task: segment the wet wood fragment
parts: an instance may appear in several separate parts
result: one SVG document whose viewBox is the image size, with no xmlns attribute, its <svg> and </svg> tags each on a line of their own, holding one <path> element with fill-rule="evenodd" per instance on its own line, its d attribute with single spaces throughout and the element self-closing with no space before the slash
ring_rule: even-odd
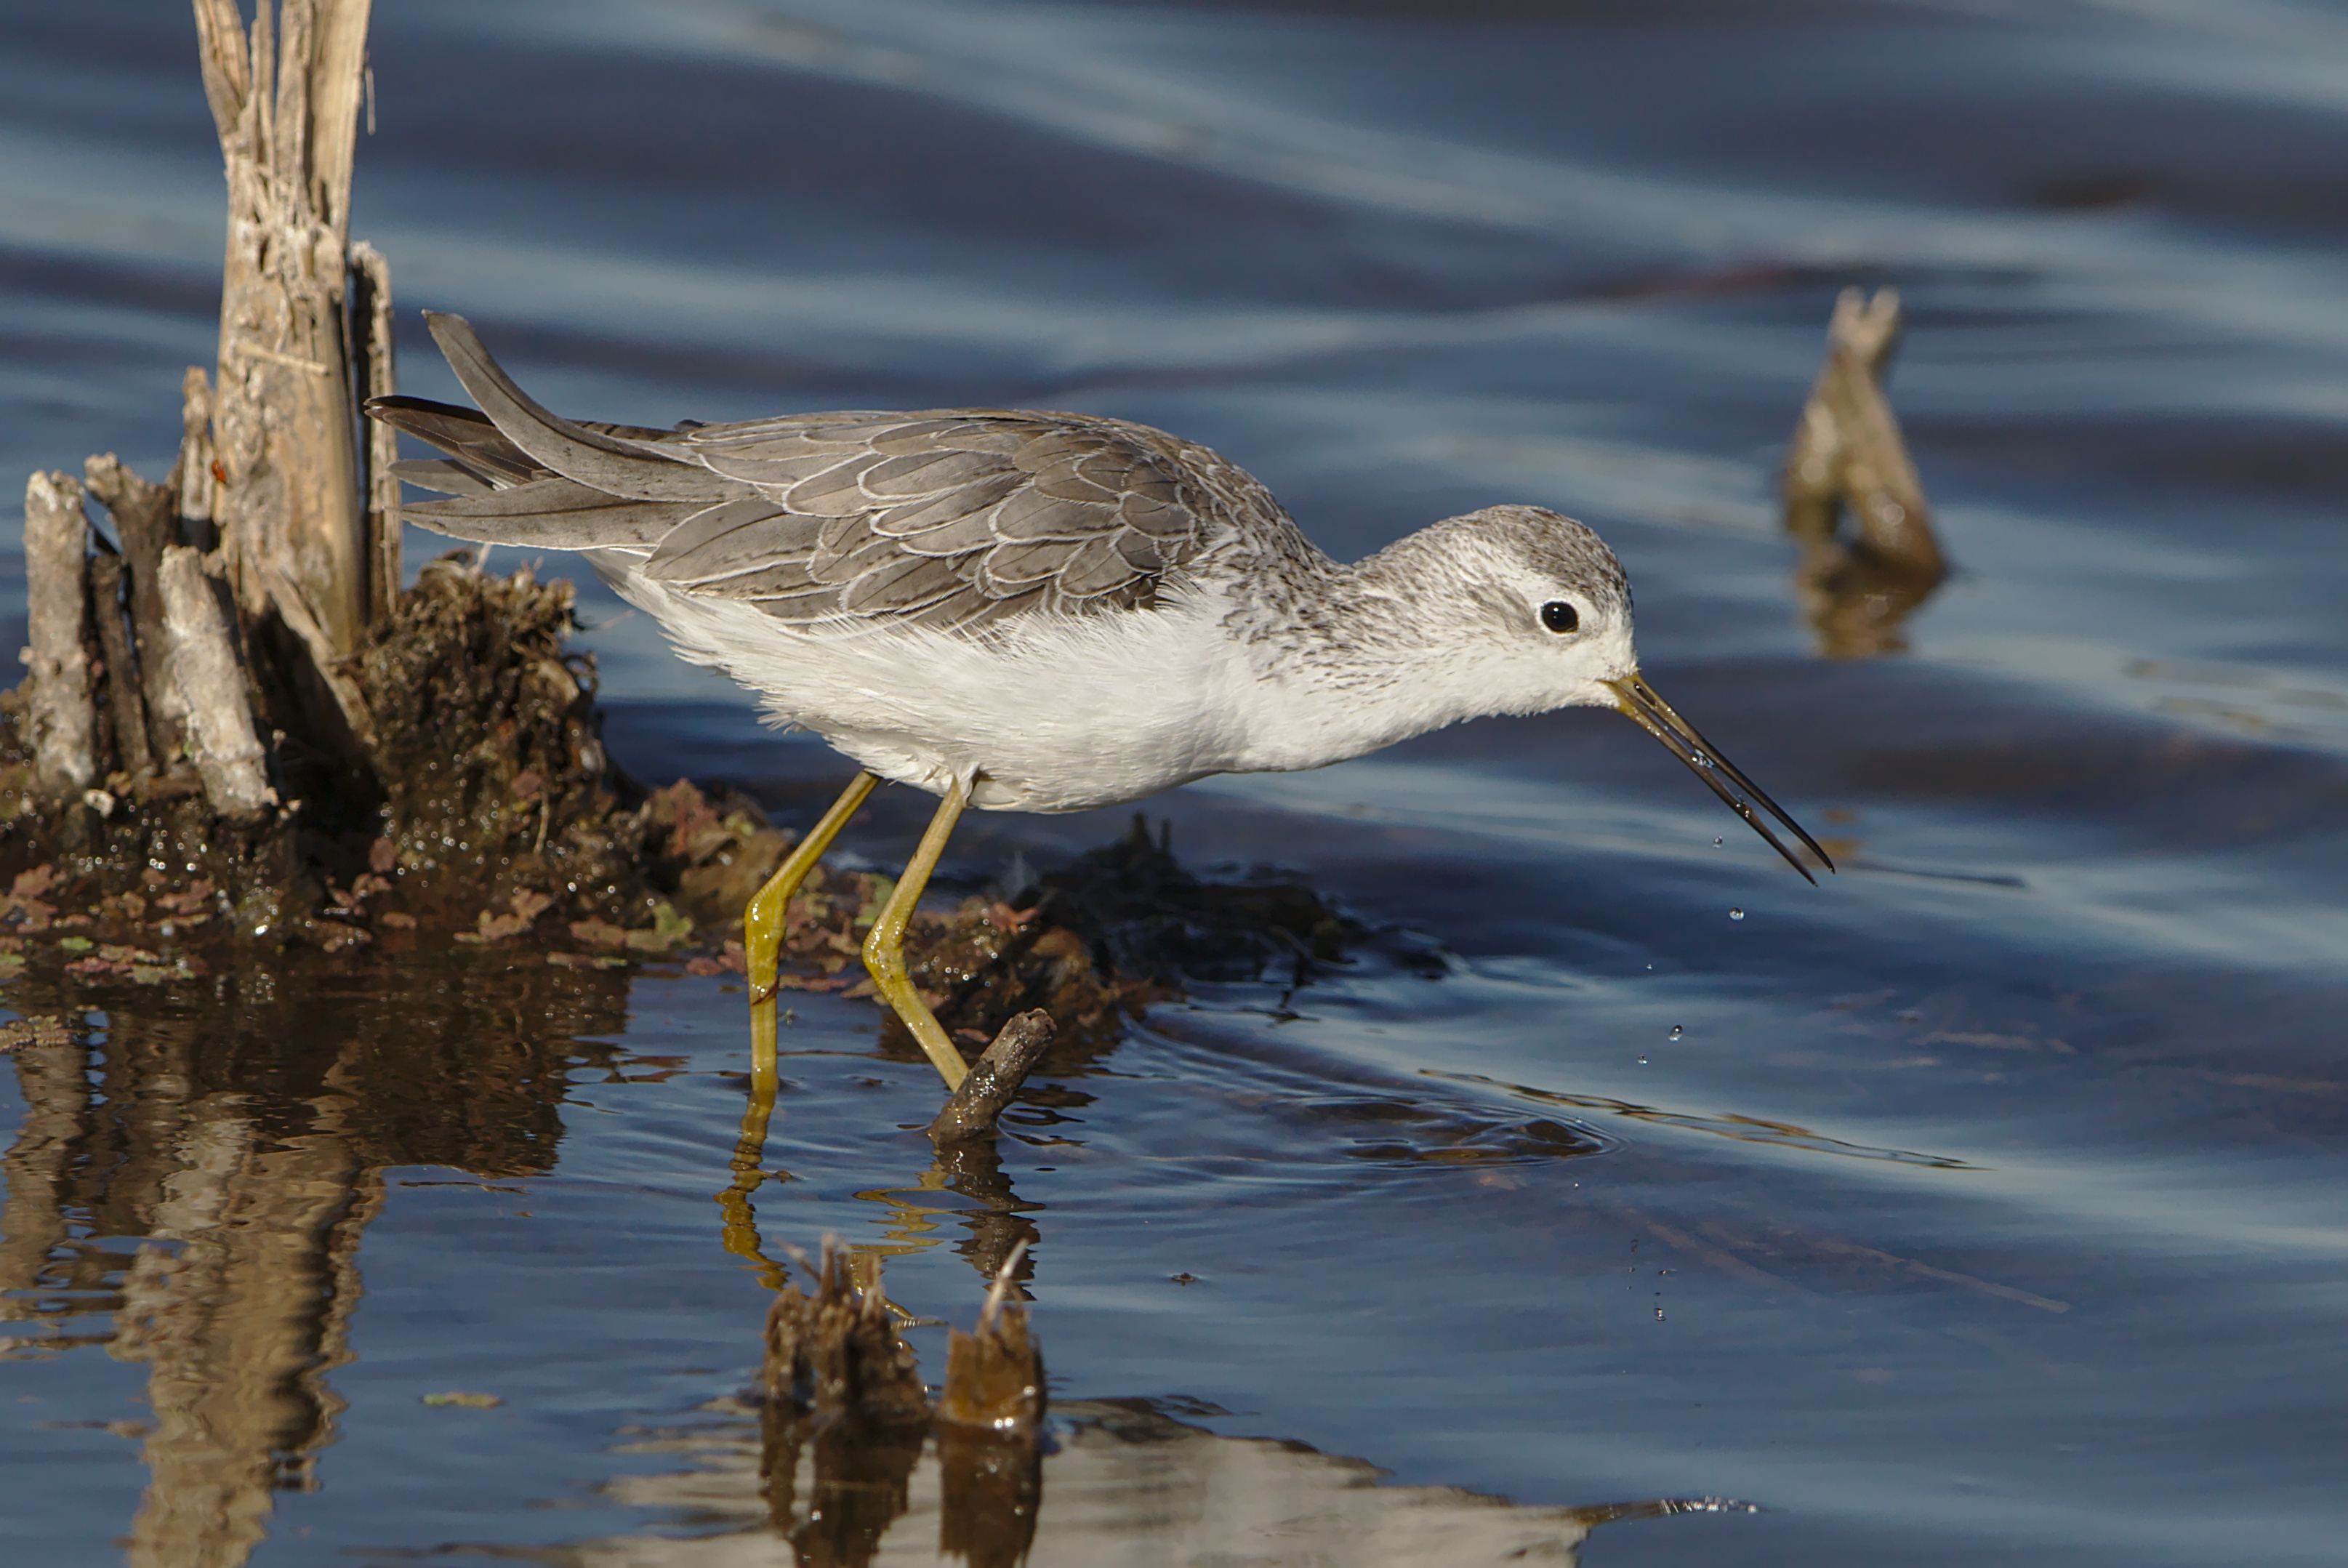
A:
<svg viewBox="0 0 2348 1568">
<path fill-rule="evenodd" d="M 124 620 L 125 573 L 120 555 L 108 551 L 91 557 L 88 567 L 92 603 L 91 607 L 106 676 L 105 707 L 121 770 L 136 779 L 152 773 L 153 765 L 147 730 L 147 717 L 137 662 Z"/>
<path fill-rule="evenodd" d="M 120 565 L 129 584 L 127 609 L 139 679 L 133 684 L 149 699 L 139 705 L 149 732 L 145 750 L 154 758 L 166 757 L 181 745 L 183 715 L 168 674 L 169 645 L 165 631 L 160 573 L 163 551 L 180 542 L 175 521 L 176 500 L 169 487 L 151 484 L 109 453 L 89 457 L 85 463 L 85 483 L 110 512 L 120 544 Z"/>
<path fill-rule="evenodd" d="M 1839 295 L 1828 325 L 1827 356 L 1799 419 L 1781 478 L 1786 528 L 1804 547 L 1796 589 L 1824 654 L 1833 657 L 1866 656 L 1905 648 L 1900 624 L 1938 586 L 1947 571 L 1921 481 L 1882 384 L 1903 324 L 1897 294 L 1885 288 L 1870 297 L 1852 287 Z M 1852 520 L 1853 536 L 1843 535 L 1844 516 Z"/>
<path fill-rule="evenodd" d="M 202 779 L 206 796 L 215 812 L 232 821 L 256 820 L 276 801 L 265 778 L 266 758 L 247 703 L 246 684 L 212 583 L 204 573 L 199 552 L 183 545 L 165 551 L 160 572 L 166 634 L 171 675 L 187 725 L 186 749 Z"/>
<path fill-rule="evenodd" d="M 163 551 L 180 542 L 175 525 L 176 500 L 170 488 L 150 482 L 119 461 L 113 453 L 105 453 L 86 459 L 84 478 L 88 492 L 101 501 L 111 514 L 132 579 L 139 584 L 130 611 L 143 657 L 160 659 L 158 645 L 161 624 L 161 599 L 157 579 Z"/>
<path fill-rule="evenodd" d="M 401 484 L 394 470 L 398 459 L 397 430 L 380 420 L 368 420 L 366 444 L 360 454 L 369 577 L 366 596 L 370 626 L 379 627 L 388 622 L 403 586 L 402 542 L 399 510 Z M 353 378 L 366 399 L 396 393 L 392 299 L 388 261 L 375 246 L 361 241 L 351 246 L 350 337 L 359 361 Z"/>
<path fill-rule="evenodd" d="M 896 1330 L 880 1287 L 878 1257 L 870 1258 L 870 1276 L 858 1287 L 848 1250 L 828 1240 L 810 1296 L 789 1285 L 778 1293 L 767 1320 L 764 1375 L 767 1395 L 765 1485 L 772 1522 L 789 1535 L 802 1563 L 869 1564 L 886 1529 L 908 1508 L 910 1478 L 921 1457 L 931 1417 L 914 1354 Z M 801 1486 L 801 1460 L 810 1460 L 812 1473 Z"/>
<path fill-rule="evenodd" d="M 949 1369 L 938 1412 L 937 1441 L 941 1480 L 940 1551 L 942 1555 L 963 1557 L 975 1568 L 1010 1568 L 1025 1560 L 1033 1541 L 1042 1504 L 1042 1425 L 1047 1398 L 1044 1363 L 1013 1281 L 1026 1250 L 1024 1243 L 999 1266 L 973 1334 L 950 1328 Z"/>
<path fill-rule="evenodd" d="M 1019 1015 L 1006 1023 L 927 1130 L 934 1143 L 944 1144 L 991 1133 L 1002 1110 L 1009 1105 L 1030 1071 L 1050 1047 L 1054 1036 L 1052 1017 L 1040 1007 Z"/>
<path fill-rule="evenodd" d="M 96 777 L 96 718 L 89 664 L 84 643 L 87 611 L 86 556 L 89 525 L 82 505 L 83 488 L 67 474 L 54 471 L 32 475 L 26 491 L 25 544 L 31 680 L 30 710 L 35 775 L 39 787 L 53 798 L 68 798 L 89 787 Z"/>
</svg>

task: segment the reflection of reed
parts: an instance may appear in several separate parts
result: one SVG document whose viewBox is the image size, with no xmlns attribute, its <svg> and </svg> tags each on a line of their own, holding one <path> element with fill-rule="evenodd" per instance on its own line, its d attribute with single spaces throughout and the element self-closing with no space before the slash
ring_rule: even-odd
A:
<svg viewBox="0 0 2348 1568">
<path fill-rule="evenodd" d="M 889 1207 L 895 1222 L 884 1243 L 854 1248 L 858 1258 L 873 1260 L 929 1250 L 945 1239 L 935 1218 L 948 1213 L 961 1218 L 971 1233 L 956 1246 L 983 1278 L 992 1279 L 1009 1263 L 1017 1280 L 1033 1276 L 1025 1249 L 1041 1238 L 1004 1172 L 995 1142 L 998 1119 L 1055 1041 L 1051 1015 L 1035 1008 L 1007 1022 L 929 1130 L 936 1158 L 912 1186 L 859 1191 L 857 1198 Z M 776 1006 L 771 1002 L 751 1008 L 753 1076 L 745 1117 L 730 1164 L 731 1181 L 716 1197 L 723 1217 L 723 1239 L 727 1250 L 759 1264 L 768 1288 L 784 1289 L 788 1271 L 764 1253 L 752 1200 L 766 1181 L 765 1147 L 778 1088 L 775 1068 Z M 975 1210 L 930 1201 L 931 1193 L 952 1193 L 979 1205 Z"/>
<path fill-rule="evenodd" d="M 1879 289 L 1871 300 L 1855 287 L 1842 292 L 1830 319 L 1827 356 L 1797 426 L 1782 477 L 1786 527 L 1804 547 L 1795 580 L 1797 597 L 1826 657 L 1866 657 L 1906 649 L 1903 621 L 1933 593 L 1947 573 L 1921 485 L 1880 382 L 1900 334 L 1901 315 L 1896 293 Z M 1846 539 L 1840 523 L 1848 513 L 1854 533 Z"/>
<path fill-rule="evenodd" d="M 77 1341 L 108 1343 L 117 1358 L 149 1364 L 149 1485 L 129 1540 L 133 1568 L 235 1568 L 264 1537 L 276 1490 L 316 1488 L 315 1464 L 342 1409 L 325 1377 L 350 1358 L 348 1326 L 361 1293 L 355 1260 L 362 1231 L 380 1207 L 383 1166 L 438 1163 L 492 1177 L 536 1174 L 551 1167 L 571 1036 L 615 1032 L 623 1025 L 624 979 L 528 968 L 466 975 L 420 966 L 358 981 L 345 972 L 324 980 L 285 977 L 143 1010 L 146 995 L 106 995 L 109 1023 L 94 1084 L 89 1046 L 53 1037 L 14 1053 L 27 1116 L 5 1161 L 7 1200 L 0 1219 L 0 1318 L 58 1321 L 99 1306 L 113 1313 L 111 1331 Z M 74 1016 L 93 1003 L 84 995 L 36 997 L 27 981 L 11 1001 Z M 143 1238 L 136 1253 L 93 1244 L 90 1236 Z M 77 1342 L 55 1335 L 30 1342 L 48 1348 Z"/>
</svg>

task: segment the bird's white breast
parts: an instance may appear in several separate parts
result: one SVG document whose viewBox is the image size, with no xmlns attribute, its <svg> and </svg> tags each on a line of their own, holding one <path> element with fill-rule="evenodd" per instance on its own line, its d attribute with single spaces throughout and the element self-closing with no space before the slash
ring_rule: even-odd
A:
<svg viewBox="0 0 2348 1568">
<path fill-rule="evenodd" d="M 1311 761 L 1272 760 L 1257 737 L 1296 734 L 1281 682 L 1262 679 L 1246 649 L 1223 629 L 1224 604 L 1205 593 L 1169 595 L 1158 608 L 1064 618 L 1024 617 L 983 638 L 866 621 L 787 625 L 746 602 L 684 593 L 639 573 L 640 554 L 608 550 L 585 552 L 618 593 L 659 621 L 684 657 L 720 670 L 758 693 L 771 720 L 811 730 L 878 776 L 940 793 L 953 780 L 977 779 L 973 803 L 982 809 L 1057 812 L 1128 802 L 1214 772 L 1313 765 Z"/>
</svg>

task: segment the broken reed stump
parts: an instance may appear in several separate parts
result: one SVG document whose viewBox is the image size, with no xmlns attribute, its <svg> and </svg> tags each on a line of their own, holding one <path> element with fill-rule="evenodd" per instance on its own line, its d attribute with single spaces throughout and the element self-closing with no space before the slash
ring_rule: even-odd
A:
<svg viewBox="0 0 2348 1568">
<path fill-rule="evenodd" d="M 210 513 L 219 528 L 226 573 L 252 632 L 274 622 L 302 643 L 313 673 L 330 685 L 333 665 L 355 653 L 368 622 L 379 544 L 370 539 L 368 445 L 359 440 L 358 400 L 389 379 L 387 345 L 377 338 L 376 317 L 388 310 L 388 290 L 373 253 L 355 261 L 348 238 L 352 173 L 372 0 L 260 0 L 249 36 L 234 0 L 194 0 L 201 76 L 223 156 L 229 205 L 218 377 L 211 420 L 211 470 L 220 486 Z"/>
<path fill-rule="evenodd" d="M 1830 657 L 1861 657 L 1905 649 L 1901 624 L 1940 584 L 1947 572 L 1919 477 L 1882 386 L 1903 323 L 1897 294 L 1882 288 L 1871 298 L 1851 287 L 1839 294 L 1828 325 L 1827 356 L 1797 424 L 1781 478 L 1786 528 L 1804 548 L 1796 575 L 1797 593 L 1824 655 Z"/>
<path fill-rule="evenodd" d="M 1025 1249 L 1016 1249 L 996 1274 L 973 1334 L 952 1330 L 946 1383 L 934 1410 L 882 1293 L 878 1255 L 866 1258 L 870 1274 L 859 1284 L 847 1250 L 828 1237 L 819 1262 L 812 1264 L 814 1295 L 786 1284 L 769 1310 L 765 1335 L 762 1476 L 771 1522 L 792 1542 L 801 1562 L 859 1564 L 871 1562 L 883 1534 L 909 1506 L 910 1478 L 933 1434 L 941 1470 L 941 1553 L 965 1558 L 975 1568 L 1009 1568 L 1025 1558 L 1041 1505 L 1043 1419 L 1047 1403 L 1042 1358 L 1010 1281 Z"/>
<path fill-rule="evenodd" d="M 359 400 L 391 384 L 387 273 L 378 254 L 347 241 L 351 176 L 370 0 L 260 0 L 249 33 L 234 0 L 194 0 L 201 72 L 222 154 L 229 208 L 216 382 L 192 367 L 182 383 L 179 461 L 160 483 L 137 475 L 109 454 L 89 459 L 80 484 L 59 473 L 35 476 L 26 497 L 30 676 L 12 707 L 17 734 L 0 738 L 0 799 L 17 874 L 49 867 L 67 889 L 101 898 L 153 893 L 159 872 L 175 894 L 203 882 L 252 936 L 278 932 L 320 901 L 317 879 L 304 877 L 303 834 L 346 830 L 379 797 L 366 708 L 348 666 L 398 582 L 396 493 L 374 469 L 382 446 L 359 439 Z M 85 499 L 102 504 L 112 535 L 90 526 Z"/>
</svg>

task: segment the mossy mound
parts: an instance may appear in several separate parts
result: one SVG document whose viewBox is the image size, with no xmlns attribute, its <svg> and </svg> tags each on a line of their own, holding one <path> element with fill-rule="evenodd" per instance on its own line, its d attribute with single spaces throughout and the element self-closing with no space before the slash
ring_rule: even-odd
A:
<svg viewBox="0 0 2348 1568">
<path fill-rule="evenodd" d="M 571 584 L 483 574 L 462 554 L 428 564 L 353 664 L 373 731 L 366 772 L 281 745 L 273 779 L 283 803 L 260 823 L 235 824 L 214 816 L 185 757 L 66 802 L 40 799 L 16 722 L 21 693 L 0 696 L 0 981 L 32 972 L 46 986 L 167 985 L 255 961 L 295 969 L 423 948 L 503 949 L 507 959 L 599 970 L 661 961 L 706 975 L 741 971 L 740 911 L 796 841 L 745 797 L 685 782 L 648 789 L 615 767 L 603 748 L 592 656 L 568 649 L 575 624 Z M 920 912 L 907 937 L 909 968 L 944 1024 L 975 1051 L 1014 1014 L 1043 1006 L 1058 1026 L 1053 1058 L 1065 1068 L 1108 1048 L 1128 1019 L 1193 976 L 1221 980 L 1277 974 L 1299 983 L 1363 934 L 1308 890 L 1285 882 L 1209 884 L 1185 872 L 1138 820 L 1134 832 L 1007 899 Z M 870 995 L 860 945 L 894 883 L 886 876 L 818 867 L 792 903 L 783 988 Z"/>
</svg>

